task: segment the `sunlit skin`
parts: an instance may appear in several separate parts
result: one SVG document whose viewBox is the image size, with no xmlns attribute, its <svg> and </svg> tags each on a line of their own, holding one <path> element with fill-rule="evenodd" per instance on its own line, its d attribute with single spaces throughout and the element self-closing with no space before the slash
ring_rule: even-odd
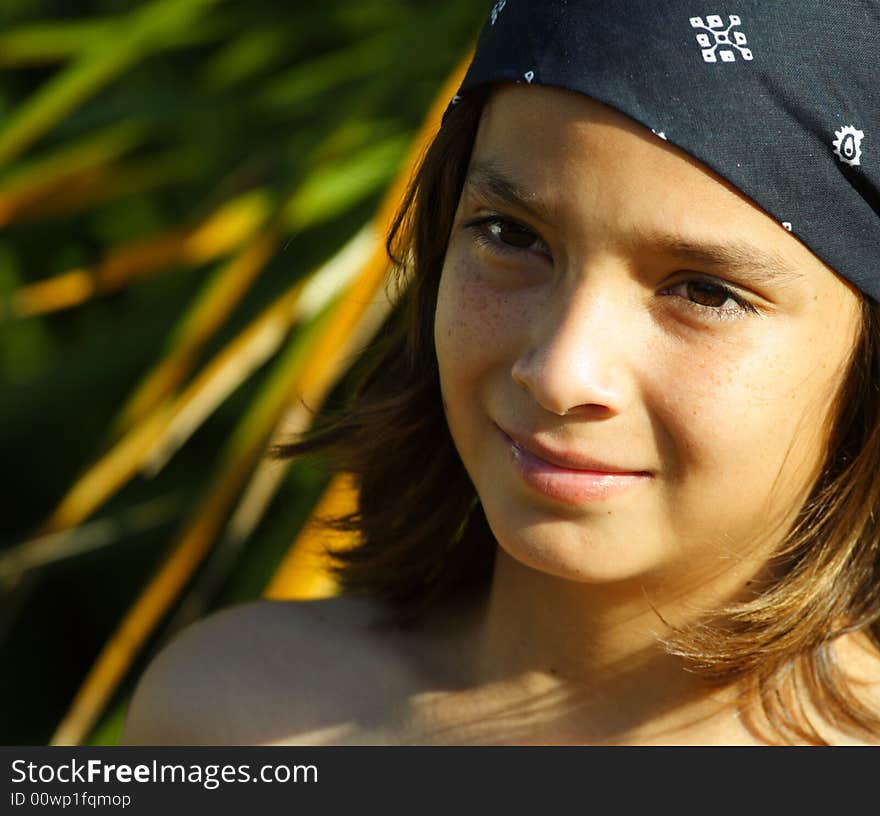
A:
<svg viewBox="0 0 880 816">
<path fill-rule="evenodd" d="M 824 454 L 830 409 L 859 329 L 858 293 L 780 225 L 712 171 L 625 116 L 580 94 L 559 89 L 505 85 L 493 93 L 482 116 L 470 168 L 492 166 L 548 212 L 503 200 L 469 175 L 456 213 L 439 289 L 434 335 L 449 429 L 500 547 L 490 600 L 474 641 L 475 679 L 497 679 L 535 670 L 608 688 L 623 665 L 645 664 L 633 689 L 619 684 L 620 705 L 693 685 L 652 646 L 663 627 L 652 605 L 669 621 L 682 622 L 710 605 L 749 592 L 749 579 L 759 579 L 767 556 L 784 535 L 818 473 Z M 632 488 L 605 500 L 573 504 L 545 494 L 524 482 L 500 428 L 552 446 L 648 475 Z M 702 265 L 668 247 L 673 236 L 700 245 L 740 242 L 777 256 L 795 274 L 754 276 L 747 268 Z"/>
</svg>

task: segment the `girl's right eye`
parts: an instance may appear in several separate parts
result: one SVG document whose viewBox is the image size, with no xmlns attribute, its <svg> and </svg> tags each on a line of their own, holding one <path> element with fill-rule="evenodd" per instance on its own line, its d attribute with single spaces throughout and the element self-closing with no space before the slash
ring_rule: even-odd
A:
<svg viewBox="0 0 880 816">
<path fill-rule="evenodd" d="M 535 250 L 550 257 L 550 251 L 545 242 L 531 230 L 518 222 L 502 217 L 494 215 L 467 222 L 464 226 L 473 231 L 475 240 L 481 247 L 498 254 L 516 254 Z"/>
</svg>

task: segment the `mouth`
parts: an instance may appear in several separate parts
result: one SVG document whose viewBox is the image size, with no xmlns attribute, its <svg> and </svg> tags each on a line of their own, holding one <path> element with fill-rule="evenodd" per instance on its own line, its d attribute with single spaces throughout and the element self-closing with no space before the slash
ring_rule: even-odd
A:
<svg viewBox="0 0 880 816">
<path fill-rule="evenodd" d="M 532 489 L 546 496 L 568 504 L 580 505 L 588 503 L 605 501 L 649 482 L 653 476 L 648 472 L 627 470 L 579 454 L 551 451 L 533 440 L 515 439 L 496 425 L 501 436 L 508 447 L 515 467 L 523 482 Z"/>
</svg>

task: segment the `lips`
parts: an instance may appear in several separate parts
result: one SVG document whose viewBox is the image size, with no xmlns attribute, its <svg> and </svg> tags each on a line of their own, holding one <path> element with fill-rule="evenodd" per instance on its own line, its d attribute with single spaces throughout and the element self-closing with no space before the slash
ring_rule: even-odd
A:
<svg viewBox="0 0 880 816">
<path fill-rule="evenodd" d="M 620 466 L 577 452 L 555 450 L 531 437 L 526 437 L 497 426 L 513 445 L 520 449 L 528 452 L 547 463 L 563 469 L 596 473 L 615 474 L 630 474 L 647 475 L 647 471 Z"/>
<path fill-rule="evenodd" d="M 498 427 L 499 435 L 509 449 L 511 461 L 523 484 L 533 491 L 557 502 L 584 508 L 593 503 L 603 503 L 637 488 L 647 486 L 652 480 L 652 474 L 646 471 L 635 471 L 579 453 L 556 451 L 530 437 L 526 438 L 510 434 Z"/>
</svg>

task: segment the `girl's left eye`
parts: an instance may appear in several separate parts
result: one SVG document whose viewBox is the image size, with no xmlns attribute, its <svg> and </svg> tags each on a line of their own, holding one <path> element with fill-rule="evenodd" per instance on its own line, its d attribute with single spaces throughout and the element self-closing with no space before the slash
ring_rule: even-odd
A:
<svg viewBox="0 0 880 816">
<path fill-rule="evenodd" d="M 710 318 L 719 320 L 740 318 L 747 314 L 756 314 L 760 311 L 751 303 L 740 296 L 731 289 L 719 282 L 698 277 L 685 280 L 664 290 L 660 294 L 677 294 L 685 299 L 688 304 L 694 309 Z"/>
<path fill-rule="evenodd" d="M 537 251 L 550 256 L 549 248 L 544 241 L 531 230 L 518 222 L 498 216 L 489 216 L 468 222 L 464 226 L 473 231 L 475 241 L 481 246 L 492 252 L 501 253 L 519 253 L 531 251 Z"/>
</svg>

